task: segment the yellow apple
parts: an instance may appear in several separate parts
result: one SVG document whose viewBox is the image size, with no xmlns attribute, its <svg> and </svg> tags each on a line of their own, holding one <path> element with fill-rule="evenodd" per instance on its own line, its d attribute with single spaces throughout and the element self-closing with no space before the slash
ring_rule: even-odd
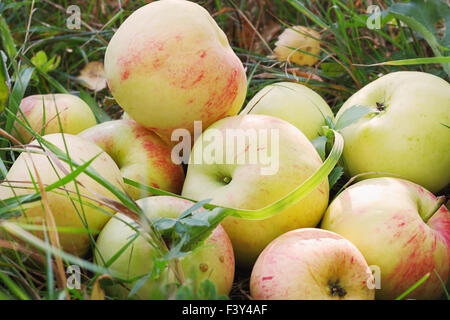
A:
<svg viewBox="0 0 450 320">
<path fill-rule="evenodd" d="M 85 254 L 89 248 L 90 240 L 86 230 L 99 231 L 111 216 L 101 210 L 112 211 L 97 202 L 81 196 L 82 206 L 79 201 L 74 182 L 66 183 L 63 188 L 73 192 L 68 194 L 63 190 L 55 189 L 47 193 L 48 202 L 57 227 L 62 228 L 73 228 L 72 232 L 59 232 L 61 247 L 66 251 L 80 256 Z M 59 165 L 44 154 L 22 152 L 9 170 L 4 182 L 0 186 L 0 199 L 5 199 L 21 195 L 36 193 L 31 182 L 32 178 L 37 182 L 37 177 L 33 164 L 44 186 L 54 183 L 65 176 Z M 65 152 L 65 144 L 71 159 L 79 164 L 90 160 L 97 155 L 101 154 L 91 163 L 90 167 L 115 186 L 122 189 L 123 181 L 120 171 L 112 159 L 96 145 L 79 137 L 68 134 L 55 133 L 42 137 Z M 79 194 L 89 196 L 97 199 L 97 194 L 116 200 L 112 193 L 88 176 L 83 173 L 77 177 Z M 21 216 L 17 218 L 11 218 L 11 222 L 41 225 L 45 222 L 45 210 L 39 202 L 29 207 L 25 205 Z M 70 173 L 70 166 L 61 160 L 61 165 Z M 43 233 L 39 230 L 36 235 L 43 238 Z M 39 145 L 35 140 L 30 144 Z M 87 204 L 98 206 L 97 209 Z"/>
<path fill-rule="evenodd" d="M 89 106 L 81 99 L 75 95 L 67 94 L 47 94 L 45 95 L 33 95 L 22 99 L 19 107 L 23 115 L 19 112 L 17 116 L 23 121 L 23 116 L 25 116 L 26 120 L 34 131 L 40 134 L 47 134 L 64 132 L 70 134 L 77 134 L 85 129 L 93 126 L 97 123 L 94 115 Z M 28 143 L 33 139 L 33 135 L 27 131 L 24 127 L 15 121 L 13 135 L 23 141 L 23 143 Z"/>
<path fill-rule="evenodd" d="M 437 272 L 445 284 L 448 280 L 450 257 L 450 214 L 447 208 L 431 193 L 422 187 L 406 180 L 384 177 L 360 181 L 343 191 L 330 205 L 320 227 L 338 233 L 353 243 L 361 252 L 369 264 L 379 267 L 381 284 L 380 289 L 376 291 L 376 297 L 384 299 L 395 299 L 428 273 L 430 277 L 406 297 L 416 299 L 434 299 L 440 297 L 444 289 L 443 285 L 434 272 Z"/>
<path fill-rule="evenodd" d="M 193 271 L 196 277 L 196 281 L 199 282 L 205 279 L 209 279 L 215 284 L 219 294 L 228 294 L 232 286 L 235 268 L 233 250 L 231 243 L 224 229 L 219 225 L 205 241 L 202 247 L 198 248 L 180 259 L 181 264 L 185 277 L 190 277 Z M 156 251 L 143 236 L 138 236 L 109 267 L 112 272 L 113 276 L 130 279 L 150 273 L 153 268 Z M 118 212 L 106 225 L 98 237 L 95 258 L 97 264 L 102 265 L 116 254 L 121 248 L 125 246 L 136 233 L 129 225 L 137 222 Z M 169 218 L 176 218 L 186 210 L 190 208 L 194 203 L 183 199 L 167 196 L 154 196 L 138 200 L 137 203 L 148 218 L 164 217 Z M 153 280 L 149 279 L 136 293 L 135 298 L 146 299 L 151 298 L 152 291 L 161 284 L 162 278 Z M 117 283 L 106 287 L 107 293 L 117 298 L 125 298 L 137 281 L 127 284 L 125 288 Z M 174 279 L 169 276 L 169 281 Z"/>
<path fill-rule="evenodd" d="M 79 136 L 96 144 L 112 157 L 121 170 L 122 176 L 140 183 L 158 188 L 174 193 L 180 194 L 184 180 L 184 172 L 182 166 L 174 163 L 171 158 L 171 147 L 168 145 L 158 136 L 132 120 L 115 120 L 102 123 L 88 129 L 80 133 Z M 126 191 L 135 199 L 144 198 L 150 194 L 147 192 L 126 184 Z"/>
<path fill-rule="evenodd" d="M 263 114 L 277 117 L 287 121 L 295 126 L 310 140 L 312 140 L 318 137 L 321 126 L 325 125 L 325 119 L 328 115 L 332 121 L 334 119 L 333 112 L 323 98 L 311 89 L 301 84 L 290 82 L 279 82 L 279 83 L 268 85 L 258 92 L 250 101 L 240 114 Z"/>
<path fill-rule="evenodd" d="M 194 144 L 182 193 L 186 197 L 197 200 L 212 199 L 211 203 L 228 207 L 243 209 L 259 209 L 267 206 L 287 195 L 306 180 L 322 165 L 322 161 L 314 147 L 301 131 L 289 123 L 281 119 L 264 115 L 241 115 L 220 120 L 204 131 Z M 318 224 L 328 204 L 329 190 L 328 180 L 324 180 L 318 187 L 297 203 L 283 210 L 273 217 L 263 220 L 248 220 L 229 216 L 221 223 L 232 240 L 238 266 L 251 267 L 259 254 L 273 239 L 288 231 L 303 227 L 313 227 Z M 223 158 L 209 159 L 210 150 L 215 150 L 215 154 L 221 153 Z M 196 156 L 202 155 L 201 162 Z"/>
<path fill-rule="evenodd" d="M 437 192 L 450 183 L 450 154 L 449 150 L 450 136 L 450 129 L 443 125 L 450 125 L 450 84 L 437 76 L 421 72 L 403 71 L 388 74 L 372 82 L 361 89 L 347 100 L 336 115 L 337 123 L 345 111 L 356 105 L 372 107 L 374 111 L 341 130 L 345 142 L 343 154 L 343 159 L 346 171 L 350 177 L 362 173 L 375 172 L 396 174 L 421 185 L 433 192 Z M 364 178 L 374 177 L 368 175 Z"/>
<path fill-rule="evenodd" d="M 290 231 L 280 236 L 271 242 L 259 256 L 253 268 L 250 283 L 250 290 L 253 298 L 259 300 L 373 300 L 375 295 L 374 279 L 367 263 L 359 250 L 349 241 L 335 233 L 319 229 L 305 228 Z"/>
<path fill-rule="evenodd" d="M 155 132 L 166 140 L 170 140 L 173 129 L 183 128 L 193 132 L 193 120 L 202 121 L 204 129 L 217 120 L 228 115 L 235 115 L 240 110 L 246 95 L 247 81 L 243 65 L 230 46 L 226 36 L 206 10 L 196 3 L 183 0 L 162 0 L 150 3 L 138 9 L 126 19 L 113 36 L 107 48 L 105 56 L 105 71 L 109 87 L 115 99 L 131 118 Z"/>
</svg>

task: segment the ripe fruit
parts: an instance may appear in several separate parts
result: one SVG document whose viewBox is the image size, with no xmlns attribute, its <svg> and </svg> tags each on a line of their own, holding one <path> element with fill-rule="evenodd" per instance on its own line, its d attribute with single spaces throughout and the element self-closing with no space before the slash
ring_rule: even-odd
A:
<svg viewBox="0 0 450 320">
<path fill-rule="evenodd" d="M 332 121 L 334 118 L 333 113 L 328 105 L 321 96 L 309 88 L 300 84 L 289 82 L 281 82 L 264 87 L 254 96 L 240 114 L 264 114 L 274 116 L 280 118 L 289 122 L 298 128 L 310 141 L 318 137 L 321 126 L 325 125 L 325 119 L 328 115 Z"/>
<path fill-rule="evenodd" d="M 64 132 L 70 134 L 77 134 L 85 129 L 95 125 L 97 123 L 94 115 L 88 105 L 81 99 L 76 96 L 69 94 L 47 94 L 45 95 L 33 95 L 22 99 L 19 107 L 30 127 L 36 132 L 40 134 L 47 134 Z M 23 141 L 23 143 L 28 143 L 33 139 L 33 135 L 27 131 L 24 127 L 15 121 L 13 135 Z M 23 118 L 19 111 L 17 115 L 19 119 L 23 121 Z"/>
<path fill-rule="evenodd" d="M 197 200 L 212 199 L 211 203 L 241 209 L 260 209 L 284 197 L 311 176 L 322 164 L 320 157 L 311 143 L 297 128 L 285 121 L 271 116 L 261 115 L 246 115 L 231 117 L 220 120 L 203 132 L 194 145 L 182 193 L 186 197 Z M 251 267 L 259 254 L 273 239 L 285 232 L 302 227 L 313 227 L 318 224 L 327 206 L 329 193 L 328 181 L 324 180 L 317 188 L 296 204 L 265 220 L 247 220 L 228 216 L 222 223 L 232 242 L 238 266 Z M 212 148 L 222 152 L 222 158 L 209 162 L 208 155 Z M 196 154 L 201 154 L 206 161 L 197 164 Z M 237 138 L 237 149 L 232 145 Z M 259 134 L 268 136 L 256 139 Z M 248 161 L 239 161 L 240 156 Z M 270 166 L 273 170 L 265 171 Z M 264 163 L 266 158 L 271 160 Z M 257 160 L 252 163 L 251 158 Z"/>
<path fill-rule="evenodd" d="M 397 72 L 386 75 L 372 82 L 357 92 L 342 107 L 336 116 L 337 122 L 345 111 L 355 105 L 369 106 L 373 108 L 373 113 L 366 115 L 358 121 L 344 128 L 341 132 L 345 141 L 343 156 L 346 171 L 349 176 L 367 172 L 379 172 L 396 174 L 421 185 L 433 192 L 437 192 L 446 186 L 450 181 L 450 153 L 448 147 L 450 140 L 450 131 L 445 125 L 450 125 L 450 84 L 438 77 L 427 73 L 412 72 Z"/>
<path fill-rule="evenodd" d="M 199 5 L 189 1 L 179 0 L 162 0 L 145 5 L 130 15 L 113 36 L 107 48 L 105 58 L 105 71 L 109 87 L 114 97 L 131 118 L 148 128 L 153 130 L 167 141 L 171 136 L 173 129 L 184 128 L 192 132 L 194 120 L 203 121 L 203 128 L 228 115 L 235 115 L 241 107 L 246 95 L 246 75 L 241 62 L 230 47 L 226 36 L 206 10 Z"/>
<path fill-rule="evenodd" d="M 443 286 L 434 271 L 434 269 L 446 284 L 448 278 L 450 257 L 450 214 L 446 207 L 432 194 L 419 185 L 400 179 L 384 177 L 364 180 L 353 185 L 341 193 L 330 205 L 323 219 L 321 227 L 325 229 L 338 233 L 353 243 L 361 252 L 369 264 L 379 266 L 381 274 L 381 288 L 376 293 L 377 298 L 388 299 L 395 299 L 429 272 L 431 277 L 409 294 L 406 298 L 421 299 L 431 299 L 438 298 L 443 292 Z"/>
<path fill-rule="evenodd" d="M 255 299 L 277 300 L 281 299 L 288 300 L 323 300 L 328 299 L 343 300 L 374 300 L 374 279 L 367 263 L 362 255 L 352 243 L 335 233 L 319 229 L 305 228 L 291 231 L 280 236 L 270 243 L 259 256 L 255 264 L 251 275 L 250 286 L 251 295 Z"/>
<path fill-rule="evenodd" d="M 175 193 L 180 193 L 184 179 L 184 172 L 182 166 L 174 164 L 171 159 L 171 148 L 154 133 L 146 129 L 134 121 L 130 120 L 116 120 L 103 123 L 88 129 L 79 134 L 79 136 L 96 144 L 112 157 L 121 170 L 122 176 L 145 185 L 151 186 Z M 144 198 L 150 194 L 147 192 L 126 184 L 126 191 L 135 199 Z"/>
<path fill-rule="evenodd" d="M 219 225 L 205 241 L 204 246 L 179 259 L 185 276 L 190 276 L 194 270 L 198 282 L 208 278 L 215 284 L 219 294 L 228 294 L 231 289 L 234 277 L 234 258 L 231 243 L 224 229 Z M 118 258 L 113 262 L 109 268 L 115 276 L 129 279 L 147 274 L 152 271 L 156 250 L 140 235 L 136 240 L 132 242 Z M 95 253 L 95 262 L 102 265 L 102 261 L 107 261 L 114 255 L 137 233 L 125 223 L 133 223 L 132 219 L 118 212 L 106 225 L 99 236 L 97 242 L 97 249 Z M 155 196 L 138 200 L 137 204 L 141 207 L 148 218 L 164 217 L 176 218 L 195 203 L 185 200 L 167 196 Z M 137 292 L 137 297 L 143 299 L 149 299 L 153 290 L 161 283 L 157 280 L 149 279 Z M 127 285 L 127 289 L 117 284 L 106 288 L 107 292 L 114 296 L 125 297 L 137 281 Z"/>
<path fill-rule="evenodd" d="M 68 194 L 63 190 L 55 189 L 47 193 L 48 202 L 57 227 L 62 228 L 79 228 L 73 232 L 59 232 L 61 247 L 66 251 L 80 256 L 85 254 L 89 247 L 89 236 L 85 229 L 87 228 L 93 232 L 100 230 L 110 217 L 104 210 L 112 211 L 99 203 L 82 196 L 86 195 L 98 199 L 97 194 L 112 199 L 116 199 L 109 191 L 87 175 L 83 173 L 77 177 L 79 193 L 81 197 L 83 205 L 80 205 L 74 182 L 67 183 L 63 187 L 72 192 Z M 38 181 L 33 164 L 42 182 L 46 186 L 58 181 L 66 175 L 61 169 L 61 165 L 70 173 L 70 165 L 61 160 L 59 164 L 42 154 L 22 152 L 10 169 L 6 177 L 6 181 L 0 185 L 0 199 L 4 200 L 11 197 L 27 194 L 32 194 L 36 192 L 31 181 L 30 171 L 34 181 Z M 101 153 L 89 166 L 107 180 L 118 188 L 122 188 L 123 181 L 119 170 L 113 160 L 96 145 L 74 135 L 57 133 L 44 136 L 43 138 L 58 147 L 61 151 L 65 151 L 66 145 L 71 159 L 79 164 L 86 162 Z M 40 225 L 45 222 L 46 215 L 41 203 L 37 202 L 30 207 L 26 206 L 20 217 L 10 219 L 14 222 Z M 39 231 L 35 234 L 43 239 L 43 233 Z M 32 145 L 38 145 L 37 141 L 33 141 Z"/>
</svg>

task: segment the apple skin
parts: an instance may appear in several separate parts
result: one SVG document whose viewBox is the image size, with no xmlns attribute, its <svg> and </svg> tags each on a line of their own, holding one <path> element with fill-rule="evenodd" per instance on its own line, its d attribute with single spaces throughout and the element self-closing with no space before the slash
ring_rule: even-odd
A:
<svg viewBox="0 0 450 320">
<path fill-rule="evenodd" d="M 367 263 L 357 248 L 349 241 L 335 233 L 319 229 L 309 228 L 304 228 L 287 232 L 274 240 L 265 248 L 258 258 L 253 268 L 250 283 L 251 297 L 258 300 L 373 300 L 375 295 L 374 279 Z M 368 288 L 373 284 L 373 289 Z"/>
<path fill-rule="evenodd" d="M 285 121 L 275 117 L 263 115 L 244 115 L 222 119 L 211 126 L 197 139 L 201 139 L 204 151 L 215 141 L 209 142 L 205 140 L 208 130 L 218 129 L 225 136 L 225 131 L 237 129 L 246 130 L 275 129 L 279 130 L 279 168 L 275 175 L 262 175 L 260 170 L 263 164 L 228 164 L 208 163 L 198 164 L 192 163 L 192 157 L 200 146 L 197 141 L 194 145 L 183 188 L 182 195 L 194 200 L 212 199 L 211 203 L 241 209 L 259 209 L 265 207 L 282 198 L 292 191 L 312 175 L 322 164 L 322 160 L 311 143 L 296 127 Z M 226 217 L 222 223 L 233 244 L 237 265 L 243 268 L 251 268 L 260 252 L 274 239 L 285 232 L 302 227 L 313 227 L 318 224 L 328 204 L 329 190 L 328 180 L 324 180 L 317 188 L 300 201 L 270 218 L 262 220 L 249 220 L 233 217 Z M 255 147 L 264 152 L 268 146 L 258 141 Z M 232 180 L 227 184 L 221 180 L 225 175 Z M 253 147 L 249 145 L 244 152 L 248 156 Z"/>
<path fill-rule="evenodd" d="M 394 178 L 383 177 L 364 180 L 353 185 L 341 193 L 330 205 L 322 221 L 321 228 L 338 233 L 353 243 L 362 253 L 369 265 L 378 265 L 381 273 L 381 289 L 377 290 L 376 297 L 383 299 L 393 299 L 397 297 L 409 288 L 427 273 L 432 273 L 429 279 L 406 297 L 416 299 L 436 299 L 443 293 L 443 287 L 433 270 L 435 269 L 446 284 L 448 278 L 450 257 L 450 213 L 443 203 L 441 207 L 436 197 L 431 193 L 422 187 L 406 180 Z"/>
<path fill-rule="evenodd" d="M 19 107 L 32 129 L 36 132 L 40 134 L 43 128 L 44 111 L 45 109 L 45 134 L 60 133 L 62 128 L 62 132 L 70 134 L 76 134 L 84 130 L 97 124 L 95 117 L 89 106 L 83 100 L 76 96 L 69 94 L 47 94 L 45 95 L 33 95 L 22 99 Z M 13 135 L 24 143 L 27 143 L 34 139 L 33 135 L 27 131 L 24 127 L 15 121 Z M 22 120 L 22 116 L 19 111 L 17 117 Z M 61 124 L 61 128 L 58 119 L 59 117 Z"/>
<path fill-rule="evenodd" d="M 180 194 L 184 180 L 184 172 L 182 166 L 174 164 L 171 159 L 171 147 L 164 142 L 159 136 L 132 120 L 115 120 L 102 123 L 88 129 L 80 133 L 79 136 L 96 144 L 113 158 L 120 169 L 123 177 L 140 183 L 158 188 L 174 193 Z M 138 199 L 146 197 L 151 193 L 138 189 L 125 183 L 126 192 L 134 199 Z"/>
<path fill-rule="evenodd" d="M 345 110 L 355 105 L 372 106 L 376 111 L 376 102 L 387 104 L 385 111 L 378 112 L 374 115 L 368 115 L 340 131 L 345 140 L 343 158 L 346 171 L 349 176 L 367 172 L 393 173 L 419 184 L 432 192 L 437 192 L 450 183 L 450 153 L 448 149 L 450 138 L 450 130 L 444 126 L 450 124 L 450 84 L 437 76 L 421 72 L 403 71 L 389 74 L 377 79 L 360 90 L 348 99 L 336 115 L 337 122 Z M 374 177 L 369 175 L 364 178 Z"/>
<path fill-rule="evenodd" d="M 85 229 L 81 216 L 83 213 L 89 229 L 100 231 L 111 216 L 100 210 L 112 212 L 112 210 L 90 199 L 82 198 L 83 202 L 97 206 L 101 209 L 95 209 L 85 204 L 82 209 L 77 200 L 71 200 L 63 190 L 47 192 L 48 202 L 57 227 L 76 228 Z M 64 137 L 70 157 L 79 164 L 87 161 L 100 154 L 89 166 L 107 180 L 118 188 L 122 190 L 123 181 L 119 169 L 109 155 L 103 152 L 98 146 L 75 135 L 64 134 Z M 46 155 L 22 152 L 9 170 L 6 179 L 13 187 L 31 187 L 32 183 L 21 183 L 13 181 L 31 181 L 29 170 L 33 173 L 33 178 L 38 181 L 33 167 L 33 162 L 43 184 L 48 185 L 60 180 L 57 175 L 64 177 L 65 175 L 53 160 L 49 161 Z M 61 247 L 67 252 L 80 256 L 85 255 L 89 248 L 90 240 L 87 233 L 69 233 L 59 232 Z M 84 186 L 78 185 L 79 193 L 98 199 L 97 194 L 116 200 L 112 193 L 82 172 L 76 179 Z M 46 214 L 40 203 L 36 201 L 36 205 L 26 209 L 20 217 L 9 219 L 13 222 L 34 224 L 41 225 L 45 220 Z M 36 190 L 14 188 L 14 194 L 7 181 L 0 184 L 0 199 L 7 199 L 15 195 L 33 194 Z M 60 150 L 66 151 L 62 133 L 57 133 L 43 136 L 43 138 L 57 146 Z M 70 182 L 63 187 L 71 191 L 76 191 L 74 183 Z M 70 168 L 68 164 L 61 160 L 61 165 L 70 172 Z M 36 232 L 36 236 L 43 238 L 42 232 Z M 70 193 L 71 197 L 75 198 L 79 196 L 75 193 Z M 39 145 L 35 140 L 30 144 Z"/>
<path fill-rule="evenodd" d="M 115 99 L 131 118 L 160 135 L 164 140 L 169 141 L 173 130 L 183 128 L 193 132 L 193 120 L 203 121 L 203 128 L 228 115 L 235 115 L 240 109 L 246 96 L 247 82 L 244 67 L 229 45 L 227 37 L 206 10 L 196 3 L 182 0 L 162 0 L 148 4 L 138 9 L 126 19 L 113 36 L 107 48 L 105 56 L 105 71 L 109 87 Z"/>
<path fill-rule="evenodd" d="M 325 125 L 325 119 L 327 115 L 334 121 L 334 116 L 332 111 L 324 99 L 318 94 L 311 89 L 303 85 L 290 82 L 279 82 L 281 83 L 272 84 L 265 87 L 254 96 L 240 114 L 263 114 L 277 117 L 289 122 L 295 126 L 310 140 L 312 140 L 319 136 L 320 127 Z"/>
<path fill-rule="evenodd" d="M 235 265 L 232 245 L 224 229 L 219 225 L 205 241 L 204 246 L 181 258 L 180 262 L 185 276 L 189 277 L 194 271 L 198 282 L 208 278 L 215 284 L 219 294 L 229 294 L 234 278 Z M 152 270 L 155 251 L 145 239 L 140 236 L 135 240 L 109 268 L 114 275 L 124 278 L 131 278 L 148 273 Z M 132 224 L 132 219 L 118 212 L 106 225 L 97 239 L 97 248 L 95 252 L 95 262 L 102 265 L 101 260 L 106 261 L 125 245 L 136 232 L 121 220 Z M 188 200 L 167 196 L 154 196 L 138 200 L 137 204 L 142 208 L 146 216 L 150 218 L 160 217 L 175 218 L 195 204 Z M 151 292 L 161 283 L 157 280 L 148 280 L 137 292 L 137 298 L 147 299 L 151 297 Z M 116 284 L 105 288 L 106 292 L 116 297 L 125 298 L 130 290 Z M 131 283 L 128 288 L 131 289 L 135 283 Z"/>
</svg>

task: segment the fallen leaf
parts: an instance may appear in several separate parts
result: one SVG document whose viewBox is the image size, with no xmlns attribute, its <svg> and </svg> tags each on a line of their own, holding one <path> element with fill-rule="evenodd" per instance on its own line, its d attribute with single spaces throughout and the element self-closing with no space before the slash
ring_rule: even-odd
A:
<svg viewBox="0 0 450 320">
<path fill-rule="evenodd" d="M 274 51 L 278 60 L 283 61 L 292 62 L 298 65 L 312 66 L 319 60 L 317 56 L 320 54 L 320 34 L 316 31 L 303 26 L 294 26 L 294 27 L 285 29 L 280 35 L 277 42 L 276 41 Z M 313 55 L 308 54 L 300 51 L 304 51 L 313 54 Z"/>
<path fill-rule="evenodd" d="M 103 63 L 99 61 L 94 61 L 89 63 L 81 70 L 80 74 L 77 78 L 83 81 L 85 86 L 91 90 L 93 90 L 96 92 L 106 88 L 107 83 L 106 82 L 106 78 Z"/>
</svg>

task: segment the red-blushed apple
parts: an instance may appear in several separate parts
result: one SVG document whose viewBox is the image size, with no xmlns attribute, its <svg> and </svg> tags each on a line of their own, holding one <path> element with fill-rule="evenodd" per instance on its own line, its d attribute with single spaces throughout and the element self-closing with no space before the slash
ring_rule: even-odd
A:
<svg viewBox="0 0 450 320">
<path fill-rule="evenodd" d="M 281 83 L 272 84 L 265 87 L 254 96 L 240 114 L 263 114 L 277 117 L 287 121 L 295 126 L 310 140 L 312 140 L 318 137 L 321 127 L 325 125 L 325 120 L 327 116 L 333 121 L 334 116 L 332 111 L 326 102 L 321 96 L 311 89 L 301 84 L 289 82 L 279 82 Z"/>
<path fill-rule="evenodd" d="M 100 231 L 110 217 L 108 213 L 114 211 L 105 206 L 83 196 L 88 196 L 98 200 L 98 195 L 118 201 L 112 193 L 83 172 L 76 178 L 79 183 L 76 188 L 74 181 L 67 183 L 62 187 L 72 192 L 68 193 L 63 190 L 57 189 L 47 192 L 48 205 L 54 217 L 56 228 L 69 228 L 73 232 L 59 231 L 59 237 L 62 249 L 68 252 L 81 256 L 86 253 L 90 245 L 90 238 L 86 229 L 90 230 L 95 237 L 95 231 Z M 66 176 L 61 166 L 70 173 L 70 165 L 61 160 L 59 164 L 45 154 L 22 152 L 11 167 L 4 181 L 0 186 L 0 199 L 4 200 L 15 196 L 37 193 L 33 186 L 32 179 L 38 182 L 35 168 L 44 186 L 52 184 Z M 55 133 L 42 137 L 64 152 L 67 146 L 68 154 L 72 160 L 81 164 L 99 155 L 89 166 L 118 189 L 123 190 L 123 180 L 119 169 L 112 159 L 96 145 L 77 136 L 68 134 Z M 11 222 L 41 225 L 46 222 L 46 212 L 41 202 L 38 201 L 30 205 L 21 206 L 22 215 L 17 218 L 10 218 Z M 36 231 L 36 235 L 43 238 L 44 234 L 40 231 Z M 35 140 L 30 144 L 39 145 Z M 81 206 L 77 192 L 81 197 Z"/>
<path fill-rule="evenodd" d="M 301 131 L 288 122 L 275 117 L 264 115 L 241 115 L 220 120 L 208 128 L 196 141 L 192 150 L 182 194 L 186 197 L 197 200 L 212 199 L 211 203 L 240 209 L 261 209 L 281 199 L 307 180 L 322 165 L 322 161 L 314 147 Z M 329 190 L 328 180 L 324 179 L 319 186 L 297 203 L 283 210 L 274 216 L 263 220 L 248 220 L 235 217 L 227 217 L 222 223 L 232 242 L 238 266 L 251 268 L 260 252 L 275 238 L 285 232 L 302 227 L 313 227 L 318 224 L 328 204 Z"/>
<path fill-rule="evenodd" d="M 22 99 L 19 108 L 23 115 L 19 111 L 17 115 L 20 120 L 24 121 L 23 116 L 30 127 L 36 132 L 40 134 L 47 134 L 64 132 L 70 134 L 77 134 L 85 129 L 93 126 L 97 123 L 94 115 L 89 106 L 81 99 L 75 95 L 67 94 L 47 94 L 45 95 L 33 95 Z M 30 142 L 35 137 L 16 121 L 12 132 L 14 136 L 26 143 Z"/>
<path fill-rule="evenodd" d="M 373 300 L 375 295 L 374 279 L 369 267 L 363 256 L 352 243 L 336 233 L 314 228 L 304 228 L 287 232 L 274 240 L 265 248 L 258 258 L 253 268 L 250 281 L 251 298 L 264 300 Z"/>
<path fill-rule="evenodd" d="M 407 298 L 420 299 L 436 299 L 443 293 L 443 285 L 435 274 L 436 271 L 443 281 L 447 282 L 449 272 L 450 252 L 450 213 L 442 202 L 423 187 L 403 179 L 380 177 L 361 181 L 349 187 L 336 197 L 329 207 L 320 227 L 338 233 L 353 243 L 361 252 L 369 264 L 378 266 L 381 274 L 381 287 L 376 293 L 376 298 L 387 299 L 395 299 L 429 272 L 431 276 L 422 284 L 408 295 Z"/>
<path fill-rule="evenodd" d="M 174 163 L 171 158 L 171 147 L 164 142 L 159 136 L 132 120 L 115 120 L 113 121 L 105 122 L 81 132 L 79 136 L 96 144 L 113 158 L 120 169 L 123 177 L 136 181 L 142 184 L 151 186 L 165 190 L 170 192 L 180 194 L 184 180 L 184 172 L 182 166 Z M 149 196 L 149 192 L 144 191 L 127 184 L 126 185 L 126 190 L 135 200 Z"/>
<path fill-rule="evenodd" d="M 115 99 L 131 118 L 152 130 L 169 142 L 173 130 L 183 128 L 193 132 L 193 124 L 195 120 L 202 121 L 204 129 L 214 122 L 228 115 L 235 115 L 240 110 L 246 95 L 247 82 L 244 67 L 229 45 L 227 37 L 206 10 L 196 3 L 182 0 L 164 0 L 152 2 L 138 9 L 127 18 L 112 37 L 105 54 L 105 69 L 108 85 Z"/>
<path fill-rule="evenodd" d="M 205 241 L 202 247 L 196 249 L 187 255 L 180 258 L 182 269 L 186 277 L 190 277 L 193 271 L 195 275 L 195 280 L 199 282 L 206 279 L 211 280 L 215 285 L 219 294 L 229 294 L 234 278 L 235 267 L 233 249 L 230 240 L 223 228 L 219 224 Z M 112 272 L 113 276 L 129 279 L 147 274 L 152 271 L 156 251 L 143 236 L 138 236 L 109 267 Z M 130 218 L 118 212 L 106 225 L 98 237 L 95 258 L 96 263 L 101 265 L 115 255 L 137 232 L 128 225 L 136 222 Z M 194 204 L 193 202 L 178 198 L 167 196 L 154 196 L 138 200 L 137 203 L 148 218 L 164 217 L 169 218 L 176 218 Z M 160 285 L 163 278 L 154 280 L 150 279 L 138 289 L 134 298 L 147 299 L 151 298 L 153 290 Z M 126 284 L 126 289 L 117 283 L 105 288 L 107 293 L 115 297 L 122 298 L 126 297 L 136 282 Z M 173 280 L 173 276 L 169 276 L 169 281 Z"/>
<path fill-rule="evenodd" d="M 448 148 L 450 140 L 450 131 L 445 125 L 450 125 L 450 84 L 443 79 L 428 73 L 408 71 L 402 71 L 388 74 L 372 82 L 361 89 L 348 99 L 336 115 L 337 122 L 343 116 L 344 112 L 353 106 L 368 106 L 373 108 L 373 112 L 363 117 L 354 123 L 340 130 L 345 142 L 343 154 L 343 162 L 348 175 L 352 176 L 362 173 L 378 172 L 395 174 L 421 185 L 432 192 L 438 192 L 450 183 L 450 153 Z M 375 177 L 367 174 L 364 178 Z"/>
</svg>

